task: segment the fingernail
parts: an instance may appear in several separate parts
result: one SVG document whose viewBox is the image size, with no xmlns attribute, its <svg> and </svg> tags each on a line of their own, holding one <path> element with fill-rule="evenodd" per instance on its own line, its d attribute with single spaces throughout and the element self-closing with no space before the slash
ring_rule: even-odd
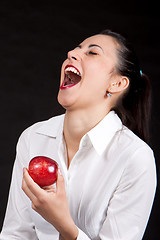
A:
<svg viewBox="0 0 160 240">
<path fill-rule="evenodd" d="M 25 166 L 23 169 L 23 175 L 27 170 L 27 168 Z"/>
<path fill-rule="evenodd" d="M 61 176 L 62 176 L 62 173 L 60 168 L 58 168 L 58 171 Z"/>
</svg>

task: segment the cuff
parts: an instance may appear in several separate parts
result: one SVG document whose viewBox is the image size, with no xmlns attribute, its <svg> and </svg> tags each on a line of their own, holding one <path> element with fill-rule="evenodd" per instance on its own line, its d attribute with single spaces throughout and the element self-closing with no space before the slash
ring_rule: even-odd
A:
<svg viewBox="0 0 160 240">
<path fill-rule="evenodd" d="M 77 240 L 90 240 L 90 239 L 82 230 L 78 228 L 79 233 L 78 234 Z"/>
</svg>

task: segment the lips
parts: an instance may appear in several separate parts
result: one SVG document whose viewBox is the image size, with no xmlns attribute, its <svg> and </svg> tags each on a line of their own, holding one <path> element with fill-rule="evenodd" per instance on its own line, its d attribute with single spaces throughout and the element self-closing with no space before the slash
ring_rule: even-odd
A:
<svg viewBox="0 0 160 240">
<path fill-rule="evenodd" d="M 65 67 L 64 74 L 64 79 L 62 84 L 60 88 L 61 89 L 67 89 L 72 87 L 79 83 L 81 80 L 81 74 L 79 70 L 74 66 L 72 65 L 68 65 Z"/>
</svg>

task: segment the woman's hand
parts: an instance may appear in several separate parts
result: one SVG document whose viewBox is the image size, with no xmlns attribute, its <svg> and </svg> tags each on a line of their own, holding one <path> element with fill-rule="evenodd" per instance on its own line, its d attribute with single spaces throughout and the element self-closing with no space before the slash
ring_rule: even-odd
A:
<svg viewBox="0 0 160 240">
<path fill-rule="evenodd" d="M 43 217 L 43 218 L 54 226 L 60 234 L 63 239 L 66 240 L 74 240 L 77 238 L 78 234 L 78 230 L 71 217 L 69 210 L 67 198 L 65 190 L 65 183 L 62 175 L 60 170 L 59 168 L 58 175 L 58 176 L 55 189 L 54 185 L 48 187 L 44 189 L 40 188 L 33 180 L 28 173 L 27 169 L 25 168 L 24 167 L 23 173 L 22 188 L 25 193 L 30 199 L 32 203 L 32 208 Z"/>
</svg>

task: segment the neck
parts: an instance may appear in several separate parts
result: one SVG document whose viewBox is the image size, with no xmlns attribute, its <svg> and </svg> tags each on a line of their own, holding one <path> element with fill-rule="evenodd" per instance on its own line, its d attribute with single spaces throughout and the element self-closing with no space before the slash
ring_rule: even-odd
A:
<svg viewBox="0 0 160 240">
<path fill-rule="evenodd" d="M 109 111 L 110 110 L 101 111 L 93 111 L 85 113 L 87 112 L 85 111 L 74 111 L 66 110 L 66 112 L 64 122 L 64 127 L 63 131 L 64 133 L 64 137 L 66 142 L 68 157 L 68 167 L 73 157 L 77 151 L 78 151 L 81 138 L 90 130 L 98 124 L 105 116 Z"/>
</svg>

